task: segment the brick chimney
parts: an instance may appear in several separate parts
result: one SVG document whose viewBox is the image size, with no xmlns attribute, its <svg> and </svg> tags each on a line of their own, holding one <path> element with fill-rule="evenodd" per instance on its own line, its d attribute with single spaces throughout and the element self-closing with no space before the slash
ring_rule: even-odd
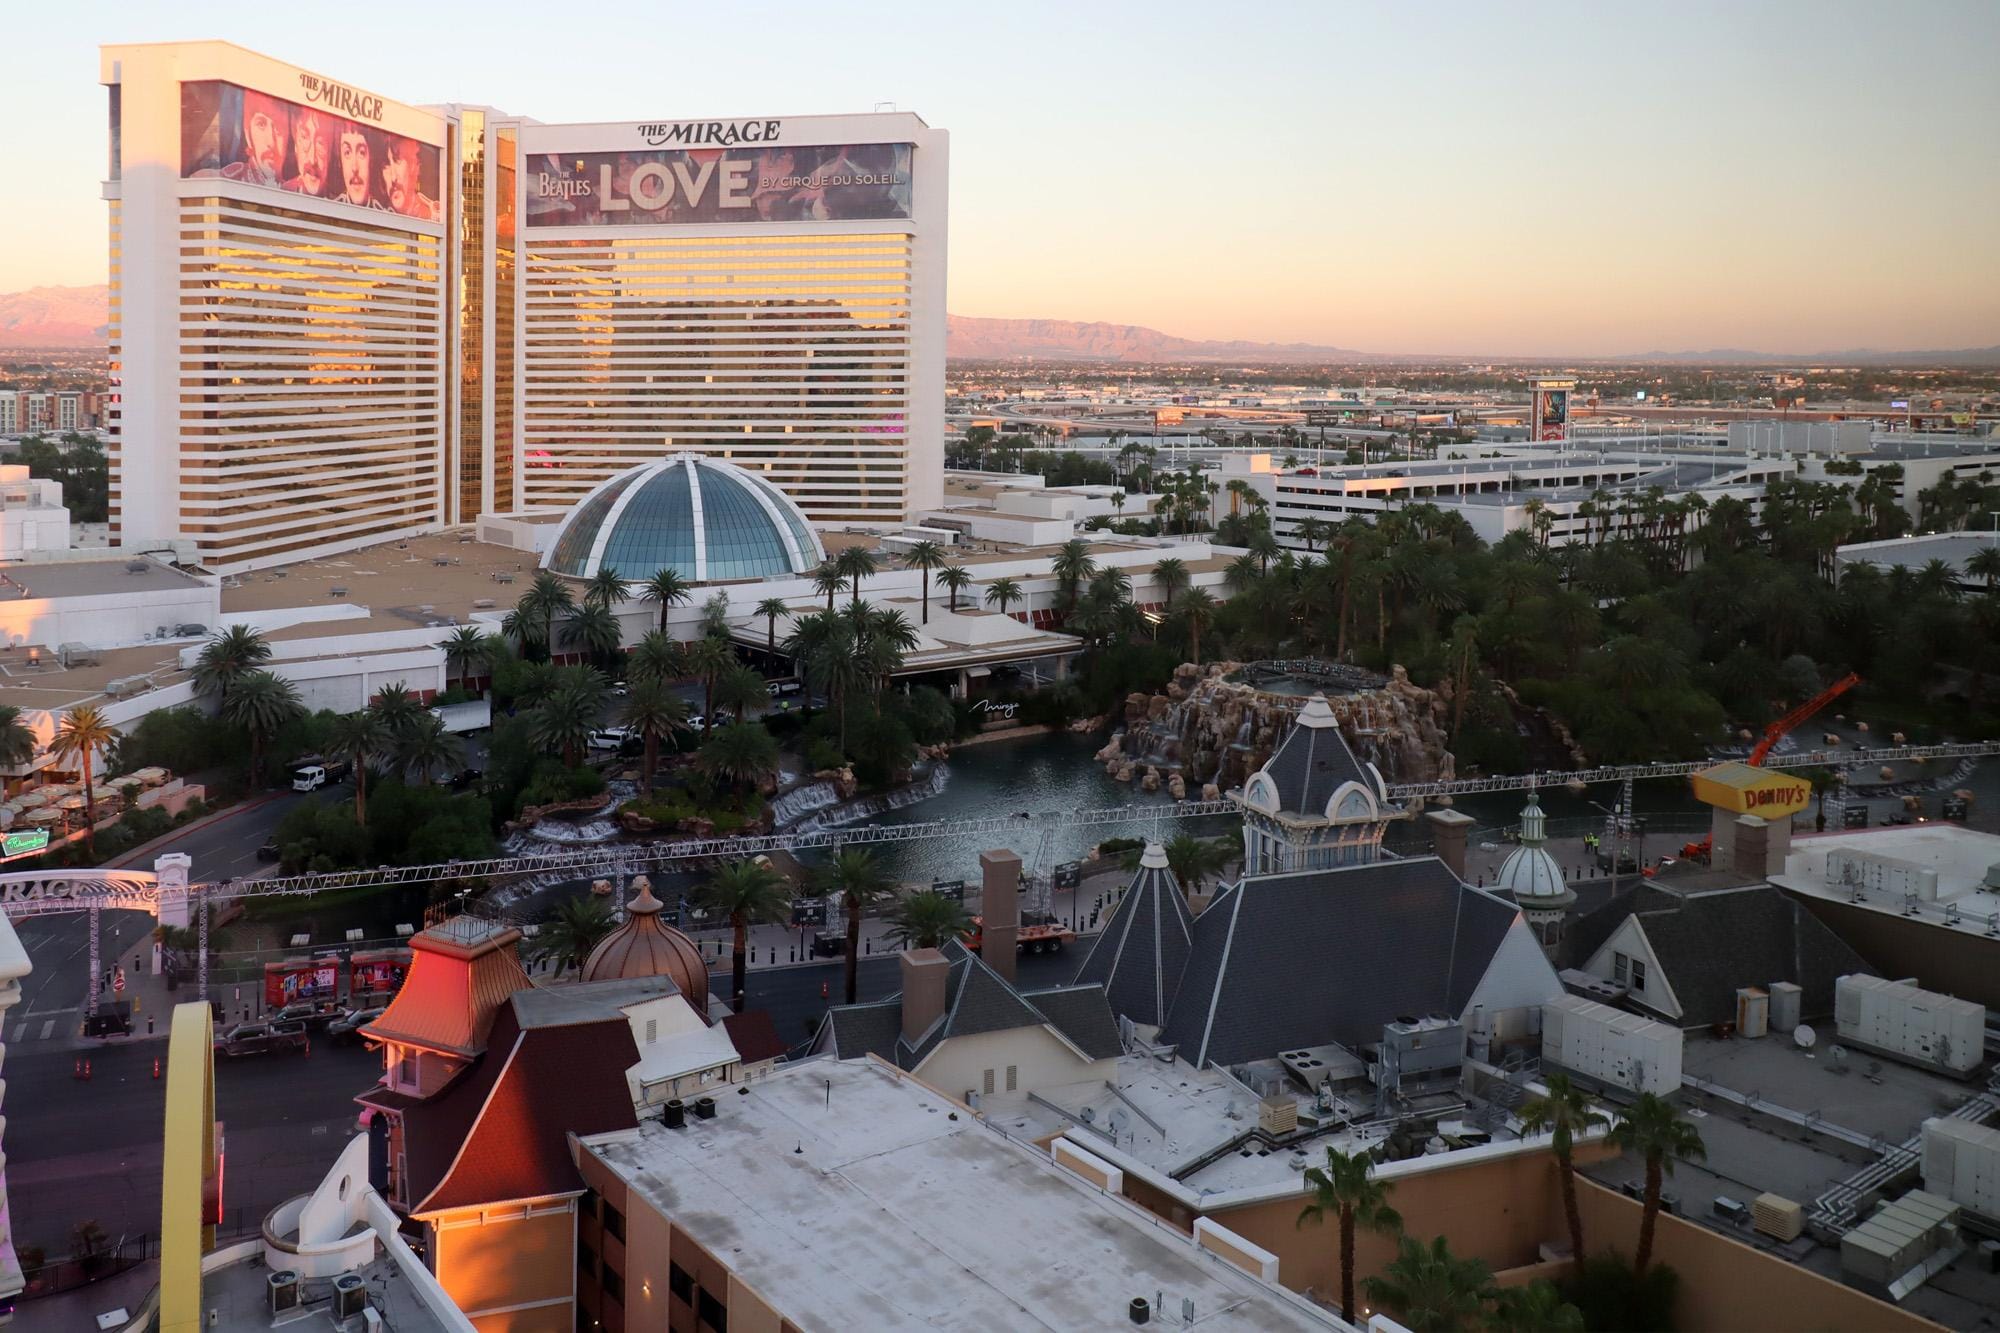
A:
<svg viewBox="0 0 2000 1333">
<path fill-rule="evenodd" d="M 1771 839 L 1770 824 L 1758 816 L 1744 815 L 1735 820 L 1735 833 L 1730 868 L 1739 874 L 1760 878 L 1769 874 L 1769 847 Z"/>
<path fill-rule="evenodd" d="M 1447 808 L 1428 811 L 1425 817 L 1432 829 L 1434 854 L 1463 882 L 1469 882 L 1466 872 L 1466 852 L 1469 832 L 1475 821 L 1461 812 Z"/>
<path fill-rule="evenodd" d="M 937 948 L 904 950 L 900 956 L 902 1037 L 913 1045 L 944 1013 L 949 965 Z"/>
<path fill-rule="evenodd" d="M 1020 855 L 1009 849 L 983 851 L 979 856 L 982 882 L 981 909 L 983 943 L 981 953 L 984 962 L 999 975 L 1011 983 L 1015 980 L 1017 948 L 1020 921 L 1019 886 L 1022 864 Z"/>
</svg>

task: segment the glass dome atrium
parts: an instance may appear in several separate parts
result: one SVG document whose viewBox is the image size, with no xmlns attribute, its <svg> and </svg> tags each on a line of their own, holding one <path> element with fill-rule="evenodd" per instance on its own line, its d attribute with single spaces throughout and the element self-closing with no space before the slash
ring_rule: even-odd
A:
<svg viewBox="0 0 2000 1333">
<path fill-rule="evenodd" d="M 825 559 L 823 547 L 799 508 L 777 488 L 753 474 L 724 461 L 688 452 L 638 466 L 601 484 L 574 507 L 561 524 L 543 560 L 544 567 L 560 574 L 588 579 L 609 566 L 630 582 L 643 582 L 659 570 L 672 568 L 692 584 L 808 573 Z"/>
</svg>

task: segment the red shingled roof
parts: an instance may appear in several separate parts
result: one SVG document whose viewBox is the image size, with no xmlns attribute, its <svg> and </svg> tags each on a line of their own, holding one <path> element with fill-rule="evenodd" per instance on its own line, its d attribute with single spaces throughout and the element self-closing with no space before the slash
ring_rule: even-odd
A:
<svg viewBox="0 0 2000 1333">
<path fill-rule="evenodd" d="M 521 933 L 461 916 L 416 934 L 410 941 L 413 954 L 405 982 L 382 1016 L 361 1030 L 366 1038 L 469 1057 L 484 1051 L 495 1016 L 515 991 L 533 984 L 521 966 L 514 947 Z"/>
<path fill-rule="evenodd" d="M 769 1011 L 758 1010 L 739 1013 L 731 1013 L 722 1020 L 722 1025 L 744 1064 L 753 1064 L 782 1056 L 787 1048 L 777 1032 Z"/>
<path fill-rule="evenodd" d="M 567 1137 L 635 1127 L 637 1122 L 624 1072 L 639 1060 L 628 1022 L 621 1013 L 596 1022 L 521 1029 L 510 1004 L 496 1017 L 487 1050 L 474 1073 L 430 1104 L 405 1113 L 413 1215 L 581 1191 L 585 1186 L 570 1156 Z"/>
</svg>

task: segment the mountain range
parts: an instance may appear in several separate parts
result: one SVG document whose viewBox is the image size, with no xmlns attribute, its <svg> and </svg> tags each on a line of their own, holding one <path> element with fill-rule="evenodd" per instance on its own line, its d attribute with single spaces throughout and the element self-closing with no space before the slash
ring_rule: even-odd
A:
<svg viewBox="0 0 2000 1333">
<path fill-rule="evenodd" d="M 954 360 L 1031 360 L 1152 364 L 1194 361 L 1241 364 L 1286 364 L 1496 360 L 1559 362 L 1565 358 L 1522 358 L 1383 354 L 1319 344 L 1189 339 L 1137 325 L 1045 319 L 1013 319 L 947 315 L 947 356 Z M 42 286 L 0 295 L 0 350 L 81 350 L 105 346 L 108 287 L 98 286 Z M 1852 349 L 1806 353 L 1775 353 L 1741 349 L 1648 352 L 1581 360 L 1649 364 L 1805 364 L 2000 367 L 2000 345 L 1977 348 L 1910 351 Z"/>
</svg>

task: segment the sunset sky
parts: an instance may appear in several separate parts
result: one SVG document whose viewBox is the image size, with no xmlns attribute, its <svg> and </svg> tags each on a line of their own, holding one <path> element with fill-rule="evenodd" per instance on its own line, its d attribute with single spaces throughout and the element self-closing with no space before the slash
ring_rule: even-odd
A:
<svg viewBox="0 0 2000 1333">
<path fill-rule="evenodd" d="M 950 308 L 954 313 L 1142 323 L 1180 336 L 1314 342 L 1367 351 L 1579 355 L 1732 347 L 1801 352 L 1853 348 L 1942 348 L 2000 343 L 2000 3 L 1463 4 L 940 4 L 402 3 L 21 3 L 8 7 L 9 76 L 0 89 L 9 206 L 0 212 L 0 290 L 104 281 L 104 95 L 96 80 L 98 43 L 221 37 L 405 102 L 487 102 L 550 122 L 855 112 L 890 102 L 952 132 Z"/>
</svg>

